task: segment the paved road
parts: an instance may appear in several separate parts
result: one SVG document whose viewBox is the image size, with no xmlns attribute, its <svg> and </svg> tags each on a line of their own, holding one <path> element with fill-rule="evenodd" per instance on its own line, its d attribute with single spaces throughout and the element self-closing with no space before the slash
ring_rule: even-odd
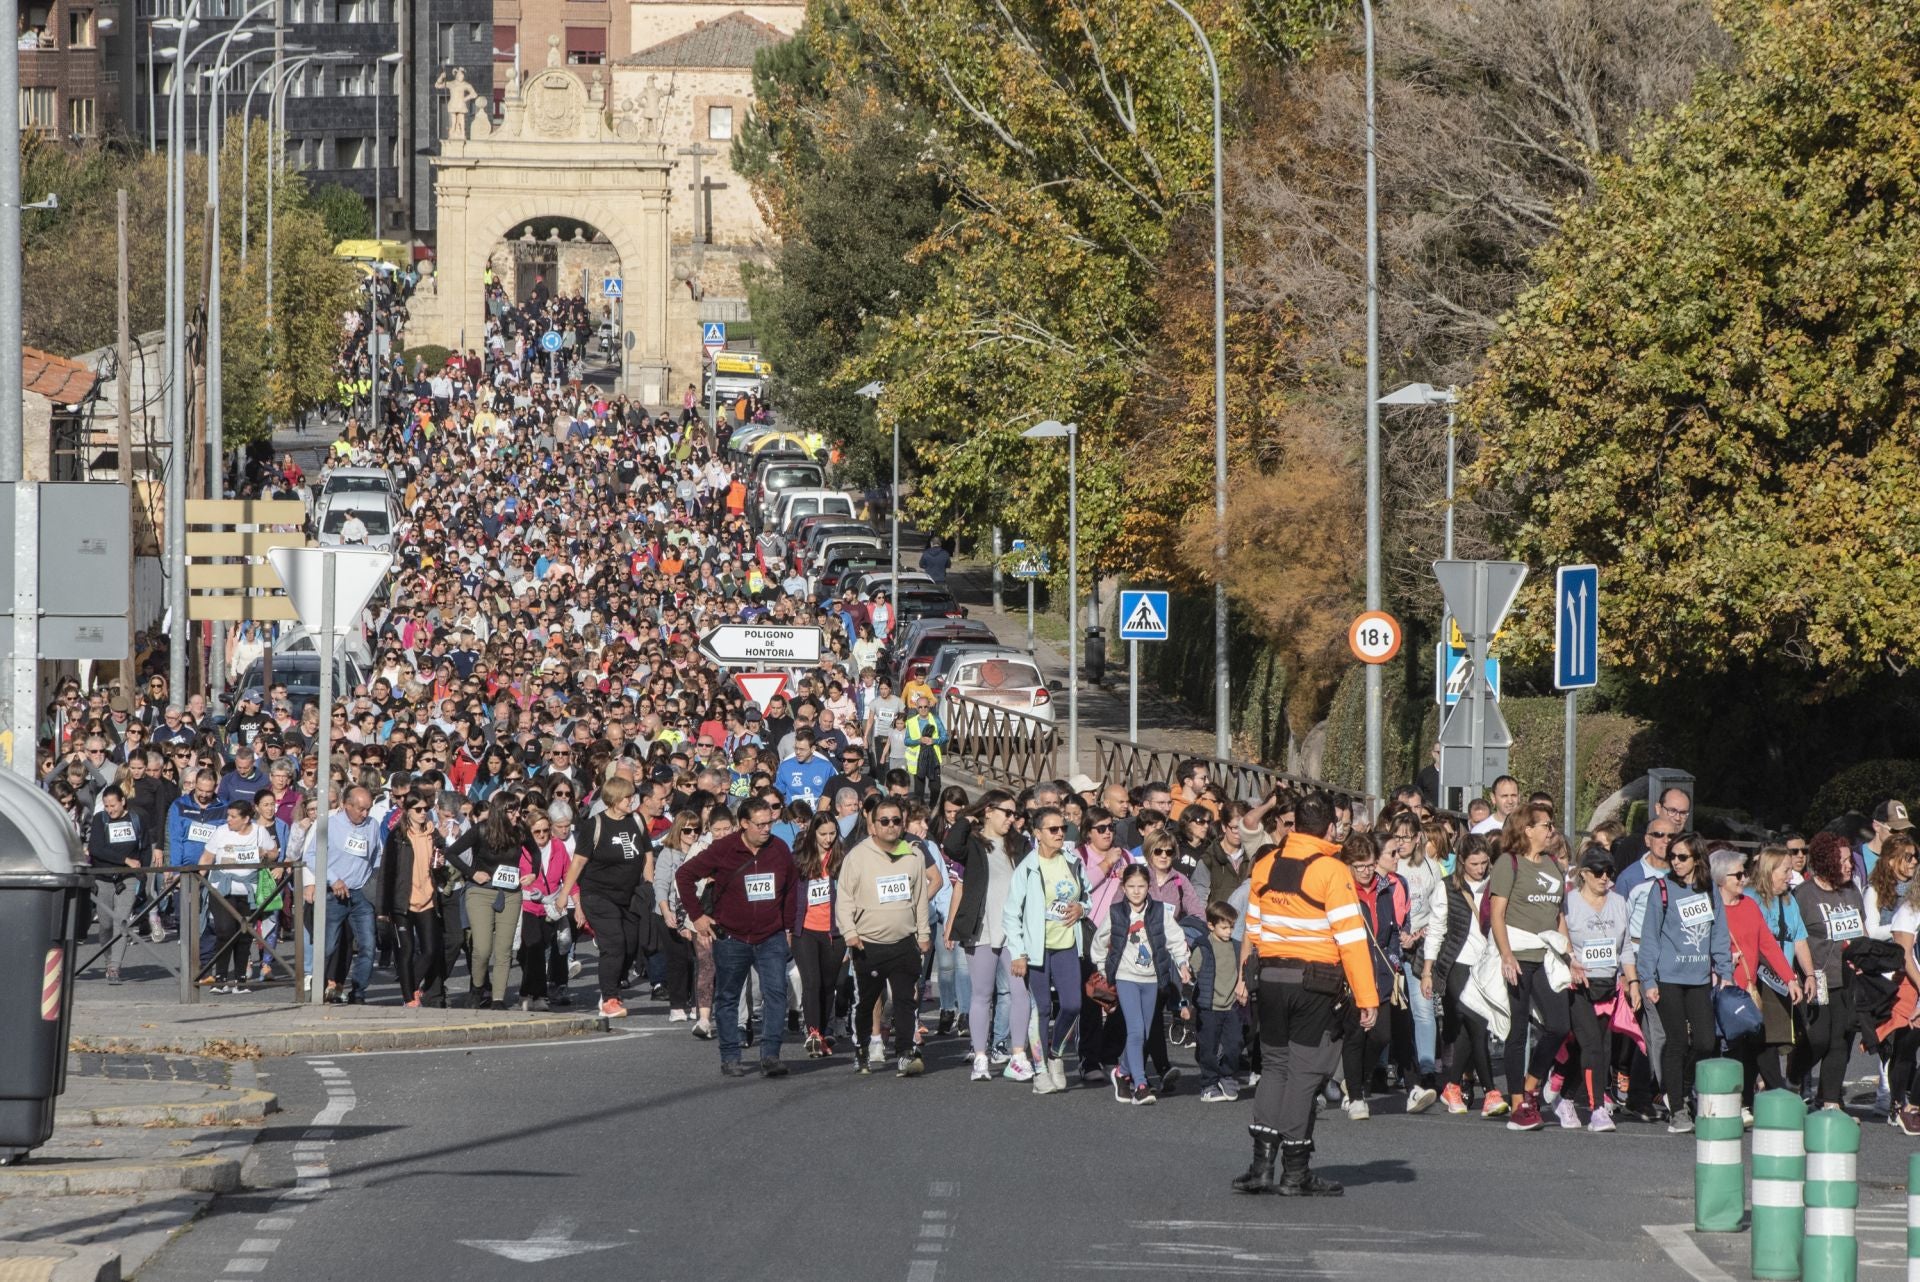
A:
<svg viewBox="0 0 1920 1282">
<path fill-rule="evenodd" d="M 218 1275 L 321 1279 L 391 1278 L 408 1266 L 475 1280 L 524 1279 L 536 1259 L 571 1257 L 547 1271 L 573 1279 L 804 1277 L 929 1282 L 1012 1276 L 1382 1278 L 1416 1269 L 1422 1278 L 1616 1282 L 1687 1277 L 1641 1227 L 1688 1222 L 1692 1144 L 1650 1127 L 1628 1126 L 1612 1137 L 1553 1132 L 1522 1136 L 1475 1117 L 1377 1115 L 1368 1123 L 1324 1116 L 1320 1170 L 1350 1183 L 1345 1199 L 1314 1202 L 1234 1196 L 1226 1182 L 1245 1165 L 1247 1105 L 1202 1105 L 1189 1093 L 1137 1110 L 1091 1088 L 1043 1099 L 1012 1083 L 969 1084 L 960 1043 L 936 1038 L 925 1078 L 855 1077 L 846 1059 L 798 1063 L 785 1081 L 721 1079 L 713 1047 L 648 1013 L 611 1036 L 550 1046 L 271 1062 L 264 1066 L 287 1111 L 261 1147 L 261 1174 L 288 1187 L 226 1198 L 141 1274 L 141 1282 L 192 1282 Z M 1876 1126 L 1867 1139 L 1892 1161 L 1895 1135 Z"/>
</svg>

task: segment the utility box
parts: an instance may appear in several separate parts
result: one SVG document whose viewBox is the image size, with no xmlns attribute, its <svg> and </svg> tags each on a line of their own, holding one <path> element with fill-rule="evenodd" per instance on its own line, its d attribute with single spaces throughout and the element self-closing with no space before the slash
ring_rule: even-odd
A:
<svg viewBox="0 0 1920 1282">
<path fill-rule="evenodd" d="M 47 1141 L 53 1130 L 56 1099 L 64 1087 L 73 991 L 74 953 L 91 879 L 76 870 L 82 855 L 66 816 L 49 795 L 12 771 L 0 771 L 0 1044 L 7 1048 L 0 1056 L 0 1164 L 13 1164 Z"/>
</svg>

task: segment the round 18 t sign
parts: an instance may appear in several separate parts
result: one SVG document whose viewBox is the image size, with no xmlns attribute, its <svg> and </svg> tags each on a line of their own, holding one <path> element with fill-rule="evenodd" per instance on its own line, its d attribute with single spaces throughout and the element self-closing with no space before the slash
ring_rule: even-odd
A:
<svg viewBox="0 0 1920 1282">
<path fill-rule="evenodd" d="M 1383 611 L 1369 611 L 1358 616 L 1350 627 L 1349 636 L 1350 649 L 1356 658 L 1368 664 L 1382 664 L 1390 661 L 1397 655 L 1403 640 L 1401 626 L 1393 616 Z"/>
</svg>

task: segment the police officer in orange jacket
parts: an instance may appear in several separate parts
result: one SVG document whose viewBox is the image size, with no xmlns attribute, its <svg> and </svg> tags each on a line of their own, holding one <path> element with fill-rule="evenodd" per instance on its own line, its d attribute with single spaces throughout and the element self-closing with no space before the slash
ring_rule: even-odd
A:
<svg viewBox="0 0 1920 1282">
<path fill-rule="evenodd" d="M 1294 1196 L 1339 1196 L 1342 1185 L 1309 1172 L 1317 1096 L 1341 1062 L 1340 1021 L 1344 1003 L 1354 1003 L 1362 1029 L 1370 1029 L 1377 1019 L 1379 999 L 1353 879 L 1334 842 L 1326 840 L 1335 820 L 1332 802 L 1321 794 L 1310 794 L 1296 805 L 1296 831 L 1253 865 L 1241 961 L 1242 981 L 1236 998 L 1247 1001 L 1248 975 L 1253 979 L 1266 1069 L 1257 1084 L 1253 1120 L 1254 1157 L 1250 1169 L 1232 1182 L 1236 1191 Z M 1274 1181 L 1276 1156 L 1282 1161 L 1282 1177 Z"/>
</svg>

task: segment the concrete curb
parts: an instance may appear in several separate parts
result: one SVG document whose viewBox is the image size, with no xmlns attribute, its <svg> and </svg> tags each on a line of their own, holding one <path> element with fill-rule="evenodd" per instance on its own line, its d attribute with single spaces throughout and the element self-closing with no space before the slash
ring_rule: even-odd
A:
<svg viewBox="0 0 1920 1282">
<path fill-rule="evenodd" d="M 118 1194 L 179 1191 L 226 1193 L 240 1188 L 241 1160 L 230 1156 L 211 1155 L 188 1158 L 122 1161 L 0 1168 L 0 1196 L 54 1197 L 93 1194 Z"/>
<path fill-rule="evenodd" d="M 525 1020 L 410 1028 L 317 1030 L 196 1037 L 164 1033 L 148 1035 L 94 1035 L 71 1038 L 69 1051 L 132 1054 L 176 1054 L 228 1059 L 347 1053 L 378 1050 L 421 1049 L 556 1039 L 609 1030 L 608 1020 L 597 1014 Z"/>
<path fill-rule="evenodd" d="M 118 1126 L 170 1126 L 204 1128 L 262 1122 L 268 1113 L 278 1112 L 277 1096 L 267 1090 L 221 1090 L 231 1098 L 178 1103 L 111 1105 L 87 1108 L 58 1107 L 57 1120 L 62 1125 Z"/>
<path fill-rule="evenodd" d="M 122 1282 L 121 1257 L 113 1248 L 97 1245 L 73 1245 L 54 1242 L 0 1243 L 0 1282 Z"/>
</svg>

